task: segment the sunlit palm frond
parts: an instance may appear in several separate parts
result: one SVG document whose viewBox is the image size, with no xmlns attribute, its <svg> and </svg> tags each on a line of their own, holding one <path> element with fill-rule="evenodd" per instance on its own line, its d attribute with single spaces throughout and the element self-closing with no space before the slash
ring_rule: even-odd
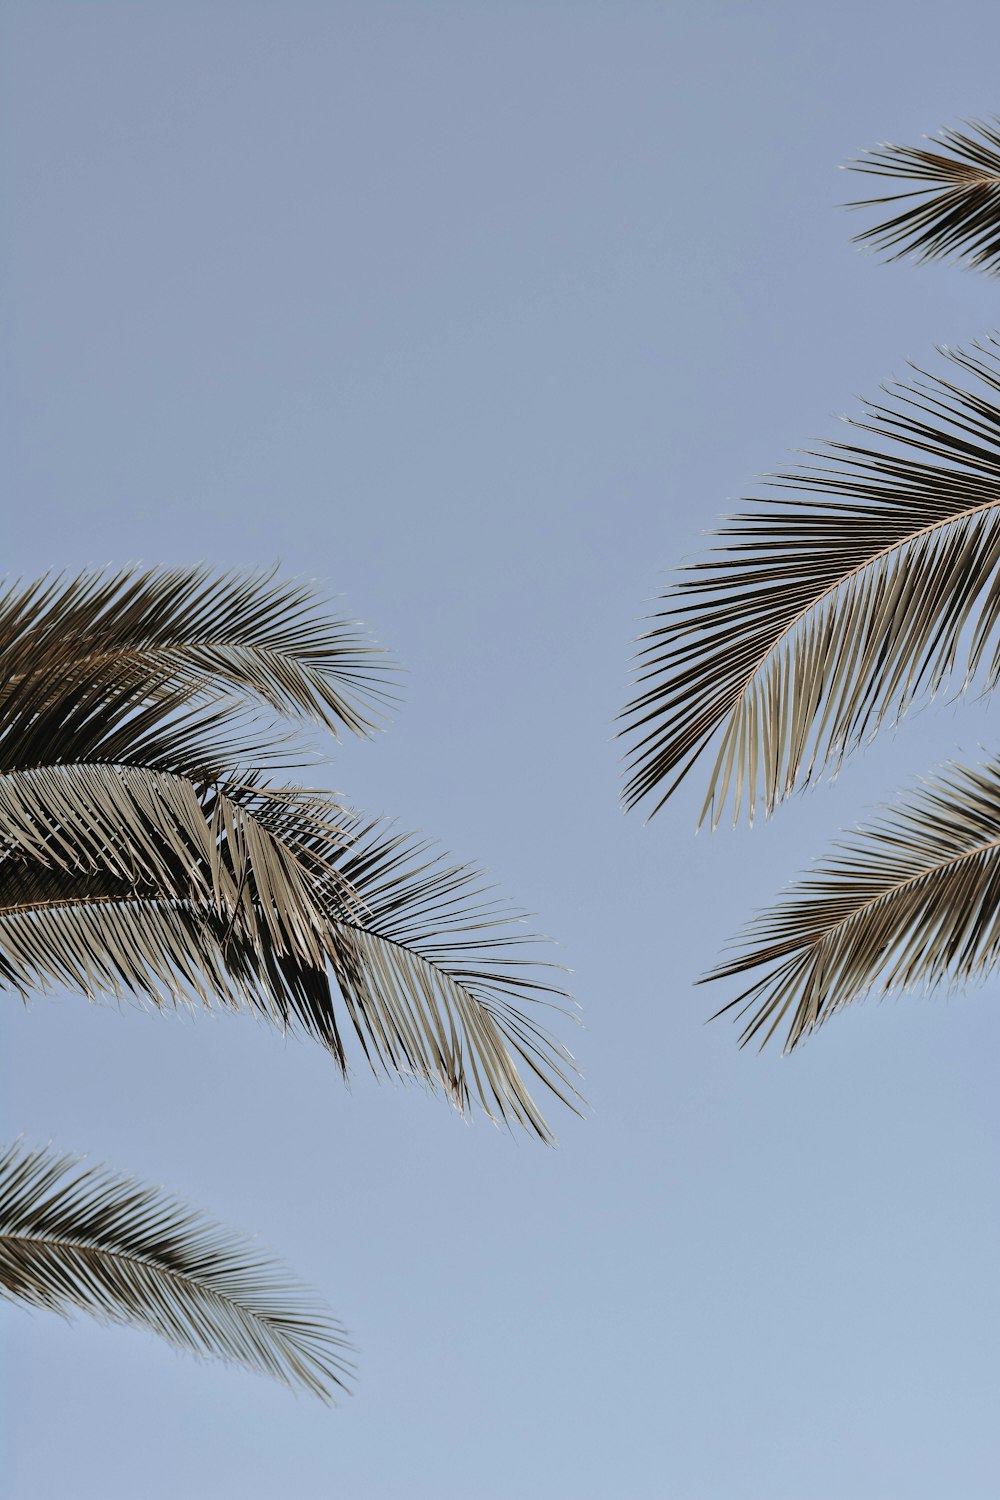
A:
<svg viewBox="0 0 1000 1500">
<path fill-rule="evenodd" d="M 324 961 L 322 930 L 325 918 L 314 888 L 318 879 L 338 880 L 333 854 L 348 837 L 337 824 L 346 815 L 328 795 L 252 783 L 200 787 L 185 777 L 140 767 L 98 764 L 53 765 L 33 771 L 0 774 L 0 873 L 8 860 L 22 861 L 84 873 L 102 871 L 119 876 L 137 887 L 209 907 L 257 944 L 317 965 Z M 351 889 L 341 880 L 341 899 L 350 905 Z"/>
<path fill-rule="evenodd" d="M 213 584 L 201 570 L 46 580 L 0 599 L 0 716 L 0 984 L 24 994 L 68 984 L 93 999 L 137 997 L 159 1006 L 194 998 L 256 1012 L 281 1027 L 304 1031 L 327 1047 L 344 1070 L 343 1007 L 373 1066 L 442 1086 L 462 1111 L 473 1107 L 552 1139 L 519 1069 L 542 1080 L 562 1099 L 575 1098 L 565 1070 L 572 1062 L 533 1019 L 553 987 L 507 946 L 500 911 L 482 905 L 475 877 L 430 858 L 418 844 L 362 823 L 329 794 L 273 784 L 237 763 L 259 732 L 242 741 L 232 711 L 254 696 L 276 713 L 333 714 L 344 658 L 326 638 L 308 589 L 274 584 L 268 576 Z"/>
<path fill-rule="evenodd" d="M 853 170 L 919 185 L 908 191 L 875 197 L 847 205 L 853 208 L 891 208 L 890 216 L 854 237 L 856 242 L 886 253 L 887 259 L 896 260 L 911 256 L 919 262 L 949 257 L 995 276 L 1000 268 L 1000 122 L 966 121 L 966 131 L 945 129 L 925 147 L 900 147 L 885 143 L 848 165 Z"/>
<path fill-rule="evenodd" d="M 323 1305 L 250 1242 L 209 1221 L 159 1191 L 75 1157 L 16 1143 L 0 1151 L 0 1294 L 11 1301 L 63 1313 L 85 1311 L 100 1320 L 145 1327 L 184 1351 L 226 1360 L 328 1401 L 346 1388 L 350 1372 L 347 1337 Z"/>
<path fill-rule="evenodd" d="M 331 615 L 309 583 L 277 580 L 273 571 L 214 576 L 203 567 L 82 573 L 74 577 L 48 576 L 30 585 L 14 584 L 0 599 L 0 712 L 7 737 L 43 713 L 56 727 L 69 707 L 80 721 L 84 707 L 100 726 L 103 693 L 120 704 L 131 696 L 134 710 L 165 699 L 168 712 L 183 704 L 263 705 L 280 717 L 313 719 L 335 733 L 344 728 L 363 735 L 373 727 L 372 713 L 387 701 L 386 659 L 355 623 Z"/>
<path fill-rule="evenodd" d="M 576 1072 L 571 1054 L 551 1037 L 538 1012 L 547 1008 L 565 1011 L 566 992 L 546 979 L 532 949 L 537 939 L 524 931 L 518 913 L 489 898 L 475 869 L 454 866 L 430 852 L 426 844 L 376 823 L 357 827 L 357 836 L 339 858 L 339 873 L 359 899 L 360 913 L 342 910 L 337 889 L 331 886 L 331 911 L 340 961 L 337 978 L 353 1023 L 372 1065 L 442 1087 L 461 1113 L 478 1105 L 490 1119 L 521 1125 L 548 1143 L 555 1139 L 521 1075 L 521 1069 L 574 1111 L 581 1102 L 570 1076 Z"/>
<path fill-rule="evenodd" d="M 958 667 L 965 681 L 984 663 L 992 686 L 1000 673 L 995 637 L 1000 605 L 1000 343 L 995 339 L 971 353 L 944 351 L 953 367 L 983 383 L 981 392 L 917 370 L 918 380 L 893 388 L 848 425 L 876 441 L 834 441 L 811 454 L 822 462 L 773 476 L 772 486 L 797 492 L 790 502 L 750 500 L 752 508 L 717 531 L 722 543 L 706 561 L 687 567 L 664 599 L 638 659 L 638 690 L 624 715 L 631 747 L 625 801 L 630 806 L 652 796 L 656 812 L 716 735 L 719 743 L 702 814 L 716 824 L 730 795 L 736 818 L 744 798 L 751 816 L 759 800 L 768 812 L 798 784 L 806 782 L 922 694 L 934 693 Z"/>
<path fill-rule="evenodd" d="M 287 862 L 258 847 L 241 880 L 234 880 L 228 859 L 223 860 L 224 900 L 219 901 L 206 853 L 202 875 L 177 860 L 147 856 L 141 870 L 123 869 L 112 853 L 103 865 L 96 844 L 75 869 L 54 858 L 47 865 L 23 858 L 0 859 L 0 984 L 24 995 L 68 985 L 92 999 L 137 997 L 158 1006 L 191 1000 L 251 1010 L 279 1028 L 302 1032 L 324 1045 L 346 1072 L 342 1004 L 372 1067 L 441 1087 L 462 1113 L 478 1105 L 489 1117 L 520 1125 L 549 1142 L 553 1137 L 522 1072 L 575 1109 L 572 1057 L 551 1038 L 539 1017 L 550 1005 L 562 1009 L 563 991 L 548 982 L 515 915 L 485 898 L 475 872 L 433 857 L 421 843 L 375 825 L 364 826 L 346 816 L 335 837 L 305 852 L 290 879 Z"/>
<path fill-rule="evenodd" d="M 745 1019 L 741 1041 L 759 1037 L 764 1043 L 787 1020 L 786 1050 L 851 1001 L 872 992 L 884 993 L 967 983 L 992 971 L 1000 957 L 1000 760 L 976 769 L 954 766 L 852 836 L 792 889 L 787 898 L 755 919 L 744 934 L 739 955 L 707 976 L 716 980 L 763 969 L 763 975 L 725 1007 Z"/>
</svg>

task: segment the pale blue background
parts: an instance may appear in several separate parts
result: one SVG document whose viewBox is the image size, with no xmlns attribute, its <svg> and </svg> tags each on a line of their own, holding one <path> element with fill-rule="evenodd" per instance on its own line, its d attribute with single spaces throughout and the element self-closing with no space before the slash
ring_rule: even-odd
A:
<svg viewBox="0 0 1000 1500">
<path fill-rule="evenodd" d="M 882 268 L 846 244 L 855 223 L 835 206 L 865 185 L 835 170 L 859 149 L 1000 109 L 1000 19 L 994 3 L 439 3 L 7 2 L 1 22 L 4 570 L 131 561 L 283 565 L 325 578 L 407 663 L 406 703 L 388 735 L 337 753 L 329 783 L 476 858 L 560 940 L 587 1023 L 573 1034 L 594 1112 L 583 1125 L 561 1117 L 558 1153 L 457 1120 L 442 1102 L 359 1075 L 348 1095 L 321 1054 L 237 1019 L 182 1021 L 89 1008 L 75 997 L 4 1006 L 7 1126 L 115 1162 L 258 1234 L 327 1294 L 361 1345 L 358 1394 L 333 1413 L 249 1375 L 187 1361 L 147 1336 L 4 1310 L 9 1500 L 271 1500 L 274 1496 L 518 1500 L 979 1500 L 1000 1490 L 998 985 L 966 998 L 859 1007 L 790 1060 L 742 1054 L 692 982 L 736 927 L 871 802 L 952 751 L 994 742 L 981 706 L 923 714 L 753 835 L 693 836 L 699 782 L 650 828 L 619 813 L 611 719 L 625 698 L 625 661 L 643 604 L 732 499 L 933 343 L 969 340 L 997 322 L 997 287 L 947 268 Z"/>
</svg>

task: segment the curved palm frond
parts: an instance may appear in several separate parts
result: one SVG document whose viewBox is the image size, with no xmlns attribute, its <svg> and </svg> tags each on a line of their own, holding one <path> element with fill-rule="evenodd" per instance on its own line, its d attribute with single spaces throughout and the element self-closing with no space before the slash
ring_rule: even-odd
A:
<svg viewBox="0 0 1000 1500">
<path fill-rule="evenodd" d="M 179 1349 L 232 1362 L 330 1402 L 337 1391 L 346 1391 L 351 1369 L 345 1332 L 308 1290 L 291 1281 L 281 1265 L 260 1253 L 251 1243 L 210 1222 L 156 1190 L 72 1156 L 15 1143 L 0 1151 L 0 1295 L 12 1301 L 69 1315 L 80 1309 L 101 1320 L 147 1328 Z"/>
<path fill-rule="evenodd" d="M 359 898 L 360 912 L 342 909 L 337 888 L 331 888 L 331 916 L 340 963 L 336 974 L 355 1029 L 372 1065 L 442 1087 L 461 1114 L 471 1112 L 474 1103 L 492 1120 L 519 1124 L 550 1144 L 556 1140 L 520 1074 L 521 1064 L 550 1093 L 577 1113 L 581 1099 L 570 1078 L 576 1071 L 572 1055 L 532 1016 L 542 1007 L 565 1013 L 566 992 L 542 978 L 532 950 L 538 939 L 520 929 L 521 914 L 488 897 L 479 874 L 470 866 L 452 866 L 422 842 L 375 821 L 365 826 L 358 822 L 355 839 L 339 856 L 340 876 Z"/>
<path fill-rule="evenodd" d="M 357 819 L 343 829 L 305 886 L 314 924 L 308 936 L 321 950 L 313 956 L 307 943 L 282 943 L 284 929 L 242 890 L 240 908 L 220 908 L 206 879 L 130 879 L 112 867 L 74 870 L 26 861 L 0 860 L 0 984 L 26 996 L 61 986 L 75 988 L 91 999 L 138 997 L 159 1006 L 191 999 L 254 1012 L 279 1028 L 299 1031 L 325 1045 L 345 1073 L 348 1066 L 338 1011 L 342 1002 L 371 1067 L 441 1087 L 462 1114 L 478 1106 L 490 1119 L 519 1124 L 549 1143 L 555 1139 L 521 1075 L 522 1066 L 562 1102 L 577 1109 L 572 1057 L 532 1015 L 545 1005 L 562 1009 L 563 991 L 545 981 L 533 956 L 520 956 L 533 939 L 518 929 L 518 914 L 484 897 L 477 873 L 434 856 L 418 841 Z"/>
<path fill-rule="evenodd" d="M 254 594 L 228 579 L 220 596 L 195 569 L 179 581 L 176 574 L 41 583 L 0 601 L 0 663 L 11 673 L 6 715 L 0 713 L 0 983 L 23 994 L 68 984 L 93 999 L 137 997 L 159 1006 L 192 999 L 252 1010 L 271 1023 L 313 1036 L 347 1069 L 342 1030 L 347 1017 L 372 1065 L 441 1086 L 463 1112 L 476 1103 L 488 1114 L 553 1139 L 518 1070 L 522 1065 L 569 1103 L 571 1059 L 532 1018 L 534 1010 L 557 993 L 508 940 L 503 909 L 483 906 L 474 874 L 429 857 L 421 845 L 358 819 L 329 794 L 274 784 L 232 762 L 242 750 L 232 726 L 232 702 L 244 689 L 266 701 L 273 683 L 251 678 L 259 613 L 271 671 L 276 644 L 295 637 L 280 611 L 302 609 L 268 578 Z M 208 597 L 219 681 L 210 681 L 199 656 L 205 638 L 188 598 Z M 161 660 L 167 639 L 186 639 L 184 671 L 170 675 Z M 289 701 L 319 712 L 291 663 Z M 180 601 L 181 625 L 163 619 L 158 637 L 149 622 L 167 609 L 168 597 Z M 107 618 L 123 600 L 124 622 Z M 230 646 L 225 600 L 234 611 Z"/>
<path fill-rule="evenodd" d="M 776 905 L 756 918 L 745 931 L 740 956 L 717 967 L 707 978 L 715 981 L 763 968 L 766 972 L 717 1014 L 734 1009 L 745 1021 L 740 1043 L 761 1035 L 763 1046 L 787 1017 L 786 1051 L 848 1003 L 873 991 L 883 993 L 964 983 L 988 974 L 1000 958 L 1000 759 L 975 769 L 953 766 L 902 804 L 856 832 Z"/>
<path fill-rule="evenodd" d="M 773 476 L 773 486 L 797 492 L 790 502 L 750 500 L 754 508 L 719 529 L 723 543 L 706 562 L 691 565 L 665 597 L 638 659 L 638 691 L 623 715 L 631 745 L 625 800 L 628 807 L 654 795 L 656 812 L 718 733 L 718 748 L 702 813 L 716 825 L 731 794 L 735 820 L 745 797 L 751 819 L 759 799 L 767 811 L 908 706 L 920 694 L 932 694 L 961 666 L 966 682 L 986 660 L 991 687 L 1000 675 L 1000 654 L 989 651 L 1000 611 L 1000 342 L 994 338 L 974 351 L 942 350 L 953 366 L 983 383 L 985 394 L 918 370 L 919 379 L 893 388 L 848 425 L 878 442 L 831 442 L 810 454 L 823 462 Z"/>
<path fill-rule="evenodd" d="M 903 192 L 873 197 L 846 205 L 851 208 L 891 208 L 890 216 L 854 237 L 854 241 L 885 253 L 890 262 L 911 256 L 918 262 L 948 258 L 996 276 L 1000 268 L 1000 120 L 990 124 L 976 120 L 964 122 L 968 132 L 945 129 L 925 147 L 899 147 L 886 142 L 848 165 L 851 170 L 922 185 Z"/>
<path fill-rule="evenodd" d="M 143 889 L 208 906 L 262 946 L 266 942 L 277 954 L 291 953 L 314 965 L 323 963 L 325 950 L 321 935 L 326 915 L 314 885 L 339 881 L 334 854 L 351 836 L 342 829 L 344 810 L 327 795 L 296 788 L 263 786 L 257 781 L 201 787 L 185 777 L 140 765 L 58 764 L 28 772 L 0 773 L 0 875 L 24 862 L 80 873 L 107 872 Z M 341 879 L 341 899 L 349 905 L 354 897 Z"/>
<path fill-rule="evenodd" d="M 57 744 L 68 716 L 74 728 L 89 725 L 93 735 L 108 735 L 108 699 L 120 715 L 142 711 L 160 722 L 180 707 L 262 705 L 282 718 L 315 720 L 336 735 L 342 728 L 364 735 L 374 727 L 372 712 L 388 701 L 385 658 L 355 623 L 328 614 L 314 588 L 302 581 L 276 582 L 275 570 L 215 577 L 204 567 L 84 572 L 74 577 L 46 576 L 29 585 L 13 584 L 0 598 L 0 719 L 4 726 L 3 765 L 33 763 L 10 753 L 25 733 L 38 741 L 45 730 Z"/>
<path fill-rule="evenodd" d="M 67 986 L 93 1001 L 138 999 L 161 1009 L 165 1004 L 188 1005 L 196 998 L 205 1006 L 250 1011 L 283 1031 L 300 1031 L 327 1048 L 345 1073 L 348 1065 L 338 1028 L 335 1001 L 327 969 L 257 946 L 212 909 L 135 886 L 109 874 L 74 875 L 44 867 L 25 865 L 3 871 L 0 881 L 0 986 L 17 991 L 24 998 Z"/>
</svg>

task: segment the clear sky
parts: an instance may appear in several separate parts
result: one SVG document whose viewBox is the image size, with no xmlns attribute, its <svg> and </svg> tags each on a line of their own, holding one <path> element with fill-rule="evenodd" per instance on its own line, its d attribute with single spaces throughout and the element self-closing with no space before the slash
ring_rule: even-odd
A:
<svg viewBox="0 0 1000 1500">
<path fill-rule="evenodd" d="M 791 449 L 834 432 L 837 416 L 937 343 L 969 341 L 998 322 L 995 285 L 948 268 L 884 268 L 850 248 L 843 160 L 885 138 L 908 143 L 962 116 L 1000 112 L 996 4 L 918 0 L 407 3 L 6 0 L 0 24 L 3 567 L 13 574 L 126 561 L 282 565 L 323 579 L 407 664 L 406 703 L 379 741 L 336 751 L 328 783 L 479 862 L 558 939 L 586 1025 L 563 1029 L 585 1072 L 590 1118 L 557 1118 L 558 1152 L 458 1119 L 440 1100 L 357 1073 L 348 1093 L 322 1054 L 237 1018 L 181 1020 L 91 1007 L 74 996 L 4 1006 L 3 1105 L 8 1131 L 94 1154 L 255 1233 L 326 1294 L 361 1348 L 358 1393 L 334 1412 L 243 1373 L 186 1359 L 146 1335 L 3 1310 L 8 1500 L 274 1500 L 422 1500 L 984 1500 L 997 1494 L 1000 1207 L 997 983 L 964 998 L 867 1004 L 839 1018 L 791 1059 L 743 1053 L 695 980 L 735 929 L 870 804 L 948 755 L 995 743 L 981 704 L 921 713 L 763 828 L 694 837 L 699 780 L 650 826 L 620 813 L 612 718 L 625 700 L 629 642 L 666 569 L 699 550 L 702 530 Z"/>
</svg>

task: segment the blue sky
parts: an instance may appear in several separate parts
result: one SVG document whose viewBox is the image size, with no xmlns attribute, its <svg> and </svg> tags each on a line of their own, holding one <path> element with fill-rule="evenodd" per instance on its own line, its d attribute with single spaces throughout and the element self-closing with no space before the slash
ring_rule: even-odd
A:
<svg viewBox="0 0 1000 1500">
<path fill-rule="evenodd" d="M 915 1500 L 996 1495 L 1000 1220 L 996 983 L 962 998 L 871 1003 L 842 1016 L 792 1058 L 744 1053 L 694 981 L 742 922 L 872 804 L 947 756 L 994 743 L 982 703 L 918 714 L 762 828 L 694 837 L 700 777 L 650 826 L 620 813 L 613 719 L 626 697 L 628 645 L 668 569 L 696 553 L 713 518 L 912 359 L 983 334 L 996 322 L 992 283 L 948 268 L 883 267 L 850 248 L 843 161 L 867 147 L 999 110 L 996 7 L 985 3 L 507 3 L 8 3 L 0 21 L 3 565 L 12 575 L 127 561 L 282 566 L 323 580 L 406 664 L 404 702 L 386 735 L 334 751 L 328 785 L 477 861 L 558 940 L 585 1022 L 562 1032 L 582 1062 L 590 1117 L 557 1119 L 558 1152 L 456 1118 L 440 1100 L 357 1073 L 347 1092 L 321 1053 L 234 1018 L 175 1019 L 90 1007 L 73 995 L 4 1007 L 3 1100 L 7 1129 L 106 1159 L 259 1236 L 327 1295 L 361 1349 L 358 1393 L 333 1413 L 243 1373 L 192 1362 L 141 1334 L 2 1311 L 9 1500 L 264 1497 L 460 1500 Z"/>
</svg>

